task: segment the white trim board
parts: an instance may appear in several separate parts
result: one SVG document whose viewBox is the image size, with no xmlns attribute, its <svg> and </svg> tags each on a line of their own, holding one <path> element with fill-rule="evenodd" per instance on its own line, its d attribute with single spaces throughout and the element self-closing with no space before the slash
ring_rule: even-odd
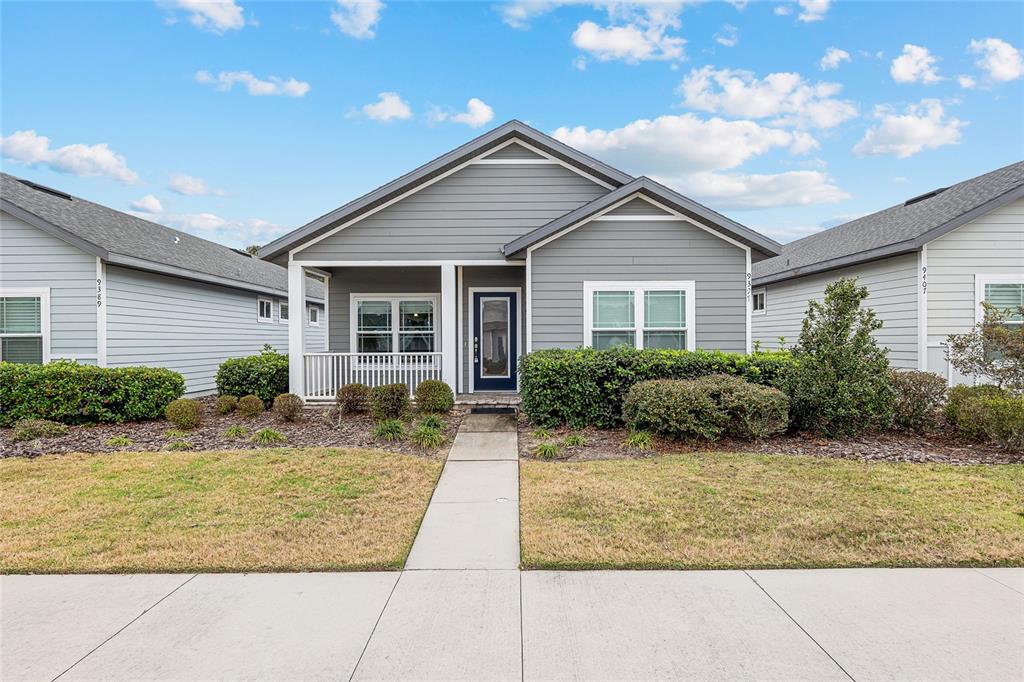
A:
<svg viewBox="0 0 1024 682">
<path fill-rule="evenodd" d="M 928 371 L 928 333 L 927 276 L 928 272 L 927 253 L 927 244 L 924 244 L 918 254 L 918 268 L 916 289 L 918 306 L 917 311 L 917 326 L 918 342 L 917 346 L 918 360 L 917 365 L 919 371 Z"/>
<path fill-rule="evenodd" d="M 42 360 L 44 364 L 51 360 L 51 336 L 50 313 L 51 291 L 50 287 L 40 287 L 30 288 L 18 287 L 6 288 L 0 287 L 0 297 L 38 297 L 40 301 L 40 335 L 42 339 Z M 21 335 L 27 337 L 33 337 L 38 336 L 34 333 Z M 6 334 L 3 336 L 19 336 L 14 334 Z"/>
<path fill-rule="evenodd" d="M 108 362 L 107 351 L 107 289 L 106 266 L 102 259 L 97 256 L 96 261 L 96 309 L 97 313 L 96 322 L 97 326 L 96 343 L 97 347 L 96 358 L 97 366 L 106 367 Z"/>
<path fill-rule="evenodd" d="M 469 287 L 467 291 L 469 315 L 467 331 L 467 340 L 473 336 L 475 317 L 475 310 L 472 304 L 475 293 L 491 293 L 514 292 L 517 296 L 517 327 L 516 331 L 517 339 L 516 365 L 524 353 L 523 342 L 523 292 L 521 287 L 483 286 L 478 287 Z M 471 366 L 468 375 L 468 393 L 475 393 L 475 374 Z M 519 376 L 517 371 L 516 391 L 519 387 Z M 476 353 L 471 351 L 471 356 L 475 359 Z"/>
<path fill-rule="evenodd" d="M 495 260 L 394 260 L 390 261 L 372 260 L 331 260 L 315 261 L 293 260 L 305 268 L 312 267 L 435 267 L 448 265 L 469 267 L 484 266 L 512 266 L 523 267 L 524 261 L 517 260 L 493 259 Z"/>
</svg>

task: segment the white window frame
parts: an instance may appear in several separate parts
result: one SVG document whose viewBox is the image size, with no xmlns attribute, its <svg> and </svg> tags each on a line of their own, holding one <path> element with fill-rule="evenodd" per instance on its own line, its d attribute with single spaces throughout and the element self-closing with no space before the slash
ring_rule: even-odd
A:
<svg viewBox="0 0 1024 682">
<path fill-rule="evenodd" d="M 686 302 L 686 325 L 683 329 L 686 333 L 686 350 L 692 351 L 696 349 L 695 290 L 695 281 L 583 281 L 584 347 L 592 347 L 593 321 L 593 294 L 598 291 L 632 291 L 634 296 L 634 336 L 636 349 L 644 349 L 643 331 L 659 331 L 658 327 L 645 330 L 644 291 L 680 290 L 685 292 Z M 629 328 L 622 328 L 622 331 L 629 331 Z M 679 328 L 671 328 L 675 331 Z"/>
<path fill-rule="evenodd" d="M 320 318 L 320 309 L 315 305 L 307 305 L 307 325 L 313 327 L 321 327 Z M 315 313 L 316 320 L 313 319 Z"/>
<path fill-rule="evenodd" d="M 262 324 L 273 323 L 274 319 L 273 306 L 273 300 L 265 297 L 257 297 L 257 322 Z M 262 303 L 266 303 L 269 309 L 269 317 L 262 316 Z"/>
<path fill-rule="evenodd" d="M 751 291 L 751 314 L 757 316 L 766 314 L 767 306 L 767 297 L 766 288 L 758 288 Z M 754 301 L 758 295 L 764 296 L 763 297 L 764 304 L 761 310 L 757 310 L 754 306 Z"/>
<path fill-rule="evenodd" d="M 433 333 L 434 341 L 433 346 L 435 350 L 430 352 L 439 353 L 441 324 L 440 317 L 440 295 L 435 293 L 404 293 L 392 294 L 350 293 L 350 299 L 349 316 L 350 320 L 350 352 L 354 354 L 358 353 L 358 304 L 362 301 L 383 301 L 390 302 L 392 307 L 392 352 L 380 354 L 400 354 L 407 355 L 421 353 L 417 351 L 408 352 L 396 350 L 400 347 L 399 340 L 400 333 L 399 310 L 399 303 L 403 301 L 429 301 L 433 304 L 434 326 Z"/>
<path fill-rule="evenodd" d="M 284 301 L 280 301 L 278 308 L 278 323 L 283 325 L 287 325 L 289 321 L 288 317 L 284 317 L 283 311 L 287 310 L 290 317 L 290 309 L 288 303 Z"/>
<path fill-rule="evenodd" d="M 38 297 L 40 301 L 40 334 L 18 333 L 0 335 L 4 337 L 36 337 L 42 335 L 42 363 L 46 365 L 51 359 L 50 345 L 51 341 L 50 328 L 50 287 L 43 288 L 0 288 L 0 297 Z"/>
<path fill-rule="evenodd" d="M 985 287 L 989 284 L 1020 284 L 1024 283 L 1024 273 L 998 274 L 991 275 L 975 274 L 975 319 L 976 323 L 980 323 L 984 321 L 984 309 L 982 305 L 985 299 Z M 1009 322 L 1006 324 L 1022 324 L 1019 322 Z"/>
</svg>

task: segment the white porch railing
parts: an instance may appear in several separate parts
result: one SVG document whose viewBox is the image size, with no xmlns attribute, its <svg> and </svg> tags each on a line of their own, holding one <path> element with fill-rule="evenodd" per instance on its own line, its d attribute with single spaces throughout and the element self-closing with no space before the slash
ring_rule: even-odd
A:
<svg viewBox="0 0 1024 682">
<path fill-rule="evenodd" d="M 408 385 L 411 396 L 420 382 L 430 379 L 442 380 L 442 352 L 427 353 L 303 353 L 305 400 L 333 400 L 339 387 L 349 383 L 362 383 L 372 387 L 385 384 L 402 383 Z"/>
</svg>

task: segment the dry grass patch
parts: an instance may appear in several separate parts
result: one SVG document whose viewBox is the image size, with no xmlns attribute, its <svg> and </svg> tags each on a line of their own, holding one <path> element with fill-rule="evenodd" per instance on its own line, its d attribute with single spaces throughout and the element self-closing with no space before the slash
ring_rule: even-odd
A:
<svg viewBox="0 0 1024 682">
<path fill-rule="evenodd" d="M 527 568 L 745 568 L 782 567 L 1024 565 L 1024 465 L 976 466 L 857 462 L 782 455 L 693 454 L 646 459 L 560 463 L 521 461 L 521 515 L 523 563 Z"/>
<path fill-rule="evenodd" d="M 259 451 L 127 453 L 97 455 L 83 454 L 0 460 L 0 572 L 76 573 L 84 572 L 303 571 L 401 568 L 409 551 L 442 466 L 441 460 L 354 449 L 263 450 Z"/>
</svg>

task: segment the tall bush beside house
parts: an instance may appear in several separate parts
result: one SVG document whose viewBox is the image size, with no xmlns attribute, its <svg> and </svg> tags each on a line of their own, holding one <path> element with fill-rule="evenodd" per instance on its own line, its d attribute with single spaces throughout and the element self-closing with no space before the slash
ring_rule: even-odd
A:
<svg viewBox="0 0 1024 682">
<path fill-rule="evenodd" d="M 792 350 L 794 365 L 788 373 L 784 386 L 790 400 L 791 427 L 833 437 L 852 436 L 867 430 L 886 427 L 892 422 L 894 397 L 886 349 L 879 347 L 871 333 L 883 327 L 874 312 L 861 306 L 868 295 L 867 287 L 858 286 L 854 279 L 841 279 L 827 285 L 823 302 L 810 300 L 798 342 Z"/>
<path fill-rule="evenodd" d="M 895 394 L 894 411 L 894 424 L 898 427 L 920 433 L 927 432 L 936 426 L 947 392 L 947 380 L 938 374 L 919 371 L 907 371 L 893 370 L 891 378 Z"/>
<path fill-rule="evenodd" d="M 276 396 L 288 392 L 288 356 L 278 352 L 268 344 L 259 355 L 228 359 L 219 366 L 216 376 L 216 384 L 220 394 L 236 396 L 240 398 L 250 394 L 256 395 L 263 401 L 265 406 L 270 406 Z"/>
</svg>

